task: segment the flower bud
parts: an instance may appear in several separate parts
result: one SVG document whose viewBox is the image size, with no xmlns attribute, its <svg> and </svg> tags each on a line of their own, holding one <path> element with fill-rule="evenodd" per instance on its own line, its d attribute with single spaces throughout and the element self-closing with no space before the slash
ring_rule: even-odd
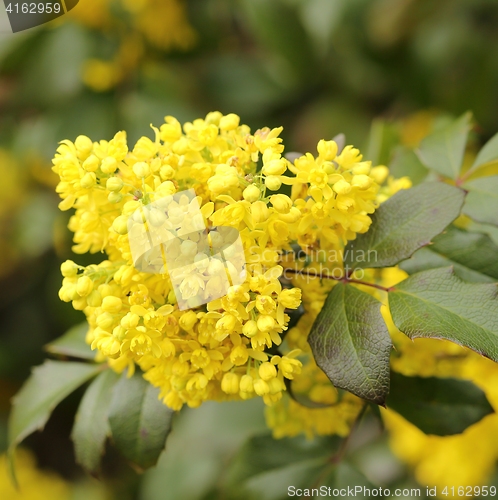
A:
<svg viewBox="0 0 498 500">
<path fill-rule="evenodd" d="M 84 155 L 88 155 L 92 150 L 93 146 L 92 142 L 87 136 L 81 135 L 77 137 L 75 141 L 75 145 L 76 149 Z"/>
<path fill-rule="evenodd" d="M 87 171 L 88 172 L 94 172 L 98 169 L 99 165 L 99 161 L 98 157 L 92 154 L 84 161 L 82 165 L 83 169 Z"/>
<path fill-rule="evenodd" d="M 355 186 L 363 190 L 369 189 L 372 184 L 373 184 L 373 180 L 369 176 L 362 174 L 358 174 L 360 175 L 354 175 L 351 182 L 352 186 Z"/>
<path fill-rule="evenodd" d="M 107 330 L 111 328 L 114 323 L 114 321 L 112 315 L 106 312 L 105 312 L 96 317 L 96 322 L 97 326 L 102 329 L 107 331 Z"/>
<path fill-rule="evenodd" d="M 369 161 L 367 162 L 361 162 L 356 164 L 352 169 L 352 173 L 355 175 L 368 175 L 370 172 L 371 166 L 371 162 Z"/>
<path fill-rule="evenodd" d="M 230 355 L 230 359 L 233 364 L 237 366 L 241 366 L 245 364 L 246 363 L 248 359 L 248 355 L 247 348 L 243 345 L 239 345 L 235 347 L 234 347 Z"/>
<path fill-rule="evenodd" d="M 81 297 L 85 297 L 87 296 L 92 292 L 93 288 L 93 281 L 87 276 L 81 276 L 78 280 L 76 287 L 77 292 Z"/>
<path fill-rule="evenodd" d="M 252 184 L 245 188 L 243 192 L 243 196 L 244 200 L 245 200 L 252 203 L 252 202 L 256 202 L 259 198 L 261 194 L 260 190 L 256 185 Z"/>
<path fill-rule="evenodd" d="M 121 190 L 123 186 L 123 182 L 121 178 L 117 177 L 113 176 L 115 177 L 111 177 L 107 180 L 106 185 L 107 190 L 114 192 L 117 192 Z"/>
<path fill-rule="evenodd" d="M 236 129 L 238 126 L 240 121 L 240 117 L 235 114 L 231 113 L 227 115 L 222 117 L 219 122 L 219 127 L 221 130 L 225 130 L 227 131 Z"/>
<path fill-rule="evenodd" d="M 288 214 L 292 206 L 292 201 L 287 195 L 280 194 L 270 196 L 270 201 L 277 212 L 284 214 Z"/>
<path fill-rule="evenodd" d="M 123 195 L 119 193 L 115 192 L 111 192 L 108 196 L 108 201 L 111 203 L 118 203 L 123 199 Z"/>
<path fill-rule="evenodd" d="M 223 264 L 220 260 L 214 258 L 212 259 L 211 259 L 209 264 L 207 268 L 207 273 L 211 276 L 217 276 L 221 274 L 221 273 L 225 273 L 225 268 Z"/>
<path fill-rule="evenodd" d="M 124 235 L 128 233 L 128 218 L 122 215 L 116 218 L 113 223 L 112 226 L 115 232 L 121 235 Z"/>
<path fill-rule="evenodd" d="M 84 297 L 80 297 L 80 298 L 73 300 L 72 304 L 74 309 L 77 310 L 82 311 L 87 305 L 86 298 Z"/>
<path fill-rule="evenodd" d="M 117 313 L 121 310 L 122 306 L 122 300 L 118 297 L 110 295 L 103 298 L 102 305 L 102 309 L 107 312 L 112 313 Z"/>
<path fill-rule="evenodd" d="M 137 162 L 133 167 L 133 171 L 138 178 L 144 178 L 149 176 L 151 172 L 150 173 L 150 168 L 148 164 L 145 162 Z"/>
<path fill-rule="evenodd" d="M 254 382 L 254 389 L 255 393 L 259 396 L 263 396 L 269 393 L 271 391 L 267 382 L 261 379 L 256 379 Z"/>
<path fill-rule="evenodd" d="M 377 184 L 382 184 L 386 179 L 389 174 L 389 170 L 386 166 L 380 165 L 382 166 L 377 166 L 371 169 L 370 174 L 370 175 Z"/>
<path fill-rule="evenodd" d="M 269 362 L 263 362 L 260 366 L 258 371 L 259 375 L 263 380 L 268 381 L 277 376 L 277 371 L 274 365 Z"/>
<path fill-rule="evenodd" d="M 134 328 L 138 325 L 140 318 L 137 314 L 129 312 L 122 318 L 120 323 L 122 327 L 126 329 L 130 329 Z"/>
<path fill-rule="evenodd" d="M 192 330 L 194 326 L 197 322 L 197 316 L 194 311 L 190 311 L 183 313 L 179 320 L 179 322 L 180 326 L 183 330 L 188 331 Z"/>
<path fill-rule="evenodd" d="M 263 332 L 267 332 L 275 327 L 275 320 L 272 316 L 266 315 L 260 315 L 257 321 L 257 326 L 259 330 Z"/>
<path fill-rule="evenodd" d="M 111 286 L 108 284 L 101 284 L 103 285 L 99 285 L 98 290 L 101 295 L 101 297 L 105 297 L 113 294 L 113 290 Z"/>
<path fill-rule="evenodd" d="M 248 393 L 250 393 L 254 392 L 254 383 L 253 378 L 249 375 L 244 375 L 241 377 L 240 384 L 240 391 Z"/>
<path fill-rule="evenodd" d="M 154 208 L 150 210 L 150 211 L 147 215 L 147 219 L 150 224 L 155 227 L 159 227 L 161 226 L 166 222 L 167 218 L 164 212 L 161 210 Z"/>
<path fill-rule="evenodd" d="M 101 167 L 102 172 L 106 174 L 111 174 L 115 172 L 118 166 L 117 161 L 114 157 L 110 156 L 112 157 L 107 157 L 102 160 Z"/>
<path fill-rule="evenodd" d="M 180 247 L 180 251 L 182 255 L 187 256 L 193 256 L 197 254 L 197 244 L 194 242 L 189 240 L 185 240 L 181 243 Z"/>
<path fill-rule="evenodd" d="M 346 181 L 342 179 L 339 179 L 333 186 L 333 190 L 338 194 L 348 194 L 351 190 L 351 185 Z"/>
<path fill-rule="evenodd" d="M 84 189 L 89 189 L 96 185 L 96 177 L 95 173 L 91 172 L 87 172 L 82 178 L 80 182 L 81 187 Z"/>
<path fill-rule="evenodd" d="M 336 156 L 338 151 L 338 147 L 336 142 L 332 140 L 326 141 L 322 139 L 319 142 L 317 146 L 317 150 L 320 156 L 324 159 L 328 161 L 333 161 Z"/>
<path fill-rule="evenodd" d="M 250 211 L 251 209 L 251 214 L 255 222 L 258 223 L 266 221 L 269 217 L 270 214 L 267 206 L 265 202 L 261 201 L 255 201 L 251 206 Z"/>
<path fill-rule="evenodd" d="M 93 307 L 98 307 L 100 306 L 102 302 L 102 298 L 99 291 L 97 290 L 93 290 L 87 297 L 87 302 L 88 306 Z"/>
<path fill-rule="evenodd" d="M 78 266 L 71 260 L 66 260 L 66 261 L 62 263 L 60 268 L 62 276 L 67 277 L 72 277 L 77 275 L 78 271 Z"/>
<path fill-rule="evenodd" d="M 239 377 L 237 374 L 229 372 L 224 374 L 221 384 L 222 391 L 228 394 L 237 394 L 239 391 Z"/>
<path fill-rule="evenodd" d="M 121 341 L 125 338 L 127 333 L 126 329 L 121 326 L 116 326 L 113 330 L 113 335 L 117 340 Z"/>
<path fill-rule="evenodd" d="M 284 389 L 285 391 L 285 384 L 279 379 L 274 377 L 268 381 L 269 388 L 270 392 L 270 394 L 276 394 L 281 393 Z"/>
<path fill-rule="evenodd" d="M 258 329 L 257 324 L 254 320 L 248 320 L 243 326 L 242 331 L 244 335 L 250 338 L 254 336 L 258 333 Z"/>
<path fill-rule="evenodd" d="M 262 169 L 263 174 L 267 176 L 278 176 L 283 174 L 287 169 L 287 164 L 285 159 L 274 159 L 265 164 Z"/>
<path fill-rule="evenodd" d="M 273 191 L 278 191 L 276 190 L 280 189 L 282 183 L 279 177 L 272 175 L 265 177 L 265 184 L 267 188 Z"/>
<path fill-rule="evenodd" d="M 293 309 L 297 309 L 301 302 L 301 293 L 302 293 L 300 288 L 295 288 L 291 289 L 285 289 L 280 292 L 278 299 L 279 304 L 287 308 Z"/>
</svg>

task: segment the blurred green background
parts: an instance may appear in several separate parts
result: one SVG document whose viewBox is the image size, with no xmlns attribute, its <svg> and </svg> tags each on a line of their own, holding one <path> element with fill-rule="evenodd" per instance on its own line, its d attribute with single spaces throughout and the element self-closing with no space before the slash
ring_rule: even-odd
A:
<svg viewBox="0 0 498 500">
<path fill-rule="evenodd" d="M 456 115 L 472 109 L 482 141 L 498 131 L 498 2 L 492 0 L 223 0 L 82 0 L 71 13 L 47 25 L 14 35 L 1 35 L 0 47 L 0 445 L 5 449 L 5 425 L 10 399 L 33 367 L 44 359 L 43 345 L 82 319 L 82 315 L 58 300 L 60 262 L 72 257 L 70 236 L 66 228 L 68 217 L 57 210 L 56 179 L 49 169 L 58 141 L 84 134 L 95 140 L 110 139 L 117 130 L 127 130 L 130 144 L 143 135 L 153 136 L 149 124 L 160 125 L 165 115 L 173 115 L 183 122 L 216 110 L 236 113 L 253 129 L 284 125 L 283 136 L 287 151 L 313 151 L 318 140 L 345 133 L 348 141 L 367 151 L 367 159 L 391 163 L 394 143 L 413 145 L 426 133 L 433 117 L 441 114 Z M 107 459 L 103 483 L 89 482 L 75 464 L 69 434 L 80 394 L 75 394 L 58 408 L 43 434 L 38 433 L 26 441 L 41 465 L 78 484 L 72 489 L 73 498 L 138 498 L 142 500 L 221 498 L 217 492 L 225 467 L 246 437 L 265 430 L 261 407 L 256 403 L 214 405 L 180 414 L 159 468 L 139 477 L 111 452 Z M 356 483 L 376 479 L 384 484 L 414 484 L 405 467 L 394 459 L 377 429 L 366 423 L 365 445 L 353 460 L 360 472 L 343 469 L 341 481 Z M 378 147 L 379 119 L 392 123 L 395 139 Z M 89 263 L 93 257 L 84 256 L 79 263 Z"/>
</svg>

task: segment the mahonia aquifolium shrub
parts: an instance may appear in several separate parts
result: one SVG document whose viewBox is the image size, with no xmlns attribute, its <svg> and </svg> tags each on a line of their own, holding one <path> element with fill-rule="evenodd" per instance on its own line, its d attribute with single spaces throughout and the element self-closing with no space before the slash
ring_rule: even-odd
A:
<svg viewBox="0 0 498 500">
<path fill-rule="evenodd" d="M 68 225 L 74 234 L 75 254 L 105 252 L 108 258 L 97 265 L 82 267 L 69 260 L 60 266 L 64 277 L 59 297 L 85 313 L 89 324 L 87 341 L 115 371 L 133 373 L 137 365 L 150 383 L 159 388 L 164 404 L 177 411 L 185 404 L 196 408 L 205 400 L 233 400 L 261 396 L 268 407 L 267 419 L 277 435 L 346 433 L 361 408 L 361 400 L 351 394 L 344 395 L 339 404 L 312 412 L 289 398 L 285 380 L 293 381 L 295 393 L 305 392 L 311 400 L 328 404 L 338 400 L 337 391 L 315 364 L 306 340 L 311 326 L 334 283 L 294 271 L 326 262 L 327 268 L 342 269 L 342 250 L 347 242 L 369 229 L 372 215 L 381 202 L 400 189 L 411 187 L 408 178 L 392 180 L 385 165 L 372 167 L 352 145 L 339 152 L 337 142 L 320 140 L 316 155 L 308 153 L 291 162 L 283 156 L 282 128 L 262 128 L 253 134 L 237 115 L 214 112 L 183 126 L 170 115 L 159 128 L 153 127 L 155 140 L 143 137 L 129 150 L 124 132 L 117 133 L 112 140 L 95 142 L 84 136 L 62 142 L 52 163 L 61 180 L 56 189 L 61 197 L 60 210 L 76 209 Z M 195 200 L 179 199 L 176 209 L 187 213 L 191 202 L 198 204 L 207 227 L 228 226 L 238 230 L 244 247 L 247 277 L 243 285 L 230 287 L 227 294 L 200 307 L 179 311 L 169 275 L 140 272 L 133 264 L 128 235 L 128 220 L 138 209 L 187 189 L 195 189 Z M 193 300 L 198 294 L 219 295 L 221 285 L 215 271 L 196 261 L 196 241 L 190 240 L 178 244 L 178 256 L 190 259 L 190 269 L 180 287 L 183 301 Z M 295 326 L 289 329 L 290 314 L 303 304 L 306 311 Z M 304 260 L 293 251 L 293 244 L 299 244 Z M 290 185 L 290 196 L 277 192 Z"/>
</svg>

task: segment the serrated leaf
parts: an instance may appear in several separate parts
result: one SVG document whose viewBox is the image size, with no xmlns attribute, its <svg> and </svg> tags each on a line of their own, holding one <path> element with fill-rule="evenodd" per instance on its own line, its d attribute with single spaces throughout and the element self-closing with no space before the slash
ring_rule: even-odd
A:
<svg viewBox="0 0 498 500">
<path fill-rule="evenodd" d="M 328 461 L 339 448 L 341 440 L 336 436 L 310 441 L 301 436 L 276 440 L 272 438 L 271 434 L 263 434 L 251 438 L 245 443 L 231 462 L 225 479 L 230 492 L 229 498 L 239 499 L 256 498 L 279 498 L 278 491 L 272 491 L 275 484 L 281 491 L 281 484 L 291 484 L 301 488 L 314 483 L 316 478 L 321 476 L 320 472 L 328 465 Z"/>
<path fill-rule="evenodd" d="M 391 347 L 391 340 L 386 326 L 380 312 L 380 303 L 370 295 L 350 285 L 337 283 L 329 294 L 321 311 L 312 327 L 308 340 L 316 362 L 336 387 L 346 390 L 366 400 L 383 405 L 389 389 L 389 358 Z"/>
<path fill-rule="evenodd" d="M 387 403 L 387 407 L 394 410 L 427 434 L 432 434 L 443 436 L 461 433 L 468 427 L 479 421 L 486 416 L 494 412 L 483 391 L 470 381 L 452 378 L 420 377 L 407 377 L 392 371 L 391 378 L 391 388 Z"/>
<path fill-rule="evenodd" d="M 108 369 L 95 378 L 86 391 L 82 399 L 77 412 L 71 435 L 74 445 L 75 453 L 77 462 L 90 472 L 96 471 L 99 465 L 104 450 L 106 438 L 109 436 L 110 432 L 108 417 L 113 387 L 120 376 L 110 369 Z"/>
<path fill-rule="evenodd" d="M 483 147 L 479 152 L 474 161 L 471 167 L 466 175 L 469 175 L 469 173 L 475 171 L 479 167 L 488 163 L 493 162 L 498 160 L 498 134 L 495 134 Z"/>
<path fill-rule="evenodd" d="M 414 185 L 421 183 L 428 175 L 428 171 L 414 151 L 404 146 L 399 146 L 394 151 L 392 160 L 389 164 L 389 173 L 397 178 L 408 176 Z"/>
<path fill-rule="evenodd" d="M 102 365 L 73 362 L 64 362 L 47 360 L 44 364 L 33 369 L 32 374 L 14 398 L 12 410 L 9 419 L 8 439 L 10 448 L 14 447 L 30 434 L 36 430 L 43 428 L 51 413 L 58 403 L 80 386 L 102 370 Z"/>
<path fill-rule="evenodd" d="M 89 327 L 87 322 L 85 321 L 71 328 L 63 335 L 45 346 L 45 350 L 53 354 L 91 360 L 94 360 L 96 355 L 85 341 L 85 337 Z"/>
<path fill-rule="evenodd" d="M 466 283 L 454 274 L 453 269 L 449 267 L 425 271 L 415 274 L 397 285 L 389 293 L 389 305 L 394 323 L 401 331 L 411 338 L 424 337 L 446 339 L 471 349 L 498 362 L 498 302 L 497 295 L 498 289 L 496 284 L 486 284 Z"/>
<path fill-rule="evenodd" d="M 465 183 L 463 186 L 468 192 L 463 209 L 464 213 L 473 219 L 478 222 L 492 224 L 498 227 L 498 176 L 491 176 L 476 179 Z"/>
<path fill-rule="evenodd" d="M 453 266 L 456 275 L 465 281 L 487 283 L 498 281 L 498 246 L 485 234 L 468 232 L 450 225 L 445 232 L 435 238 L 433 244 L 419 250 L 409 259 L 400 264 L 401 268 L 410 274 L 430 269 Z"/>
<path fill-rule="evenodd" d="M 455 187 L 440 182 L 422 183 L 408 190 L 401 190 L 381 205 L 372 216 L 372 224 L 367 232 L 358 236 L 356 240 L 349 242 L 344 251 L 344 264 L 354 268 L 360 266 L 364 268 L 393 266 L 408 258 L 418 249 L 428 244 L 434 236 L 440 233 L 459 215 L 465 195 L 463 191 Z"/>
<path fill-rule="evenodd" d="M 153 386 L 143 378 L 141 373 L 136 373 L 129 379 L 125 372 L 114 387 L 109 413 L 109 421 L 114 443 L 122 455 L 141 469 L 146 469 L 156 464 L 159 457 L 165 446 L 166 439 L 171 429 L 171 422 L 174 412 L 159 400 L 159 389 Z"/>
<path fill-rule="evenodd" d="M 471 113 L 466 113 L 458 119 L 446 126 L 437 130 L 423 139 L 417 152 L 422 162 L 429 168 L 443 175 L 452 179 L 457 179 L 461 169 L 470 126 Z"/>
</svg>

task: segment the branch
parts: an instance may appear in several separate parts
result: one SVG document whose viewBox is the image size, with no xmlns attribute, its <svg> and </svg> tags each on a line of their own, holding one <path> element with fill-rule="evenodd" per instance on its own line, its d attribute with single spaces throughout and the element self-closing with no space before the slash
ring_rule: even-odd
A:
<svg viewBox="0 0 498 500">
<path fill-rule="evenodd" d="M 385 287 L 381 285 L 375 283 L 371 283 L 360 280 L 353 279 L 348 276 L 344 276 L 338 277 L 332 276 L 326 273 L 302 270 L 290 268 L 284 268 L 284 275 L 286 272 L 297 275 L 302 275 L 312 277 L 316 277 L 322 279 L 330 279 L 344 283 L 352 283 L 361 285 L 368 286 L 387 292 L 393 291 L 395 287 Z"/>
</svg>

